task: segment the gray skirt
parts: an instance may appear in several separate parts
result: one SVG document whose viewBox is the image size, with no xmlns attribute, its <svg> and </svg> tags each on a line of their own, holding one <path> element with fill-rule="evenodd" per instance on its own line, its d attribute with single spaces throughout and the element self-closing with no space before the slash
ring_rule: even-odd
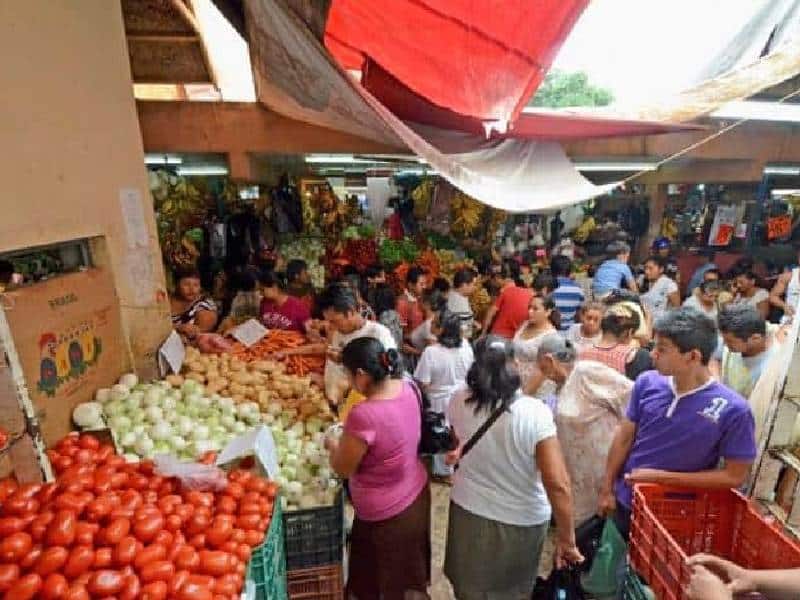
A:
<svg viewBox="0 0 800 600">
<path fill-rule="evenodd" d="M 450 501 L 449 518 L 444 572 L 453 586 L 457 600 L 514 600 L 529 599 L 535 583 L 539 562 L 549 523 L 531 526 L 518 526 L 506 524 L 476 515 Z"/>
</svg>

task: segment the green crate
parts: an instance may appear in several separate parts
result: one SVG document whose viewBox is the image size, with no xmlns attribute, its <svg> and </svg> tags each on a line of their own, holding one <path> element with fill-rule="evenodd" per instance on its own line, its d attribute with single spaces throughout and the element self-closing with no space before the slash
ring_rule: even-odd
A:
<svg viewBox="0 0 800 600">
<path fill-rule="evenodd" d="M 655 600 L 655 595 L 650 588 L 645 585 L 634 571 L 629 566 L 622 587 L 622 600 Z"/>
<path fill-rule="evenodd" d="M 276 496 L 274 500 L 274 506 L 272 518 L 263 543 L 253 550 L 247 570 L 247 580 L 252 582 L 255 587 L 255 600 L 287 600 L 287 591 L 285 547 L 281 501 L 280 496 Z"/>
</svg>

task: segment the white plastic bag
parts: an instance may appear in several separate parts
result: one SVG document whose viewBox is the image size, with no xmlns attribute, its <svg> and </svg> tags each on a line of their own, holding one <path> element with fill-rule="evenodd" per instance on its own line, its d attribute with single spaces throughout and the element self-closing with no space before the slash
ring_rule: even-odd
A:
<svg viewBox="0 0 800 600">
<path fill-rule="evenodd" d="M 165 477 L 174 477 L 180 480 L 182 486 L 190 490 L 207 491 L 223 491 L 227 485 L 227 478 L 224 472 L 219 467 L 193 462 L 184 462 L 173 456 L 167 455 L 156 455 L 154 459 L 156 473 Z"/>
</svg>

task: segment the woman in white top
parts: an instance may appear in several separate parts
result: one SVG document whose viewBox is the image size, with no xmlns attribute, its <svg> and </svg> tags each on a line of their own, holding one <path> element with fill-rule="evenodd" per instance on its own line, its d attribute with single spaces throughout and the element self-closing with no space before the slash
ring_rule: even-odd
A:
<svg viewBox="0 0 800 600">
<path fill-rule="evenodd" d="M 473 351 L 470 345 L 462 336 L 462 323 L 460 317 L 455 314 L 446 312 L 440 317 L 441 325 L 435 328 L 438 341 L 424 349 L 417 366 L 414 377 L 421 384 L 434 411 L 445 413 L 454 392 L 464 385 L 467 373 L 474 361 Z M 433 475 L 437 477 L 447 477 L 453 474 L 453 468 L 445 463 L 445 454 L 433 456 Z"/>
<path fill-rule="evenodd" d="M 675 281 L 665 275 L 666 259 L 660 256 L 650 256 L 645 263 L 644 269 L 647 291 L 641 294 L 640 299 L 644 307 L 648 309 L 654 321 L 661 317 L 667 310 L 680 306 L 680 292 Z"/>
<path fill-rule="evenodd" d="M 800 267 L 795 267 L 790 270 L 783 273 L 779 276 L 770 293 L 770 303 L 783 311 L 784 315 L 782 322 L 787 322 L 791 320 L 800 301 Z M 800 261 L 800 254 L 798 254 L 799 259 Z"/>
<path fill-rule="evenodd" d="M 736 295 L 733 303 L 750 305 L 758 309 L 763 318 L 767 319 L 769 311 L 769 293 L 764 289 L 756 285 L 757 279 L 749 264 L 739 266 L 736 272 L 735 281 Z"/>
<path fill-rule="evenodd" d="M 552 393 L 553 389 L 540 390 L 545 380 L 541 375 L 536 365 L 539 342 L 547 335 L 558 331 L 560 324 L 560 314 L 552 297 L 535 296 L 530 301 L 528 319 L 517 331 L 512 341 L 523 391 L 528 394 L 540 396 Z"/>
<path fill-rule="evenodd" d="M 683 303 L 683 307 L 690 307 L 701 312 L 716 322 L 718 315 L 718 299 L 721 289 L 719 281 L 703 281 Z"/>
<path fill-rule="evenodd" d="M 602 303 L 594 301 L 590 301 L 583 304 L 579 310 L 577 322 L 568 329 L 565 337 L 575 345 L 580 350 L 585 347 L 589 347 L 599 342 L 602 338 L 601 323 L 605 310 L 605 306 Z"/>
<path fill-rule="evenodd" d="M 551 412 L 541 401 L 524 394 L 519 389 L 520 380 L 514 362 L 513 345 L 507 339 L 489 335 L 475 344 L 476 360 L 467 376 L 467 386 L 456 393 L 450 403 L 449 418 L 462 447 L 498 408 L 502 410 L 497 419 L 466 455 L 461 456 L 461 447 L 447 458 L 460 461 L 452 487 L 444 572 L 453 585 L 456 598 L 463 600 L 494 598 L 528 598 L 533 588 L 543 544 L 552 514 L 558 524 L 555 557 L 558 566 L 581 562 L 582 558 L 575 544 L 572 499 L 570 485 Z"/>
</svg>

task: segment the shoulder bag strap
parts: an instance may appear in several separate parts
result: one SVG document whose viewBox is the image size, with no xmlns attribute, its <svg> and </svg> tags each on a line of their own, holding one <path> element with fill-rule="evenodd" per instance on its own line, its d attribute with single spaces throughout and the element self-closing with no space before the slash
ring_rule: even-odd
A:
<svg viewBox="0 0 800 600">
<path fill-rule="evenodd" d="M 509 405 L 502 404 L 496 408 L 494 410 L 487 419 L 470 438 L 464 445 L 461 452 L 460 459 L 462 459 L 478 442 L 492 426 L 505 410 L 506 411 L 513 404 L 513 400 Z"/>
</svg>

